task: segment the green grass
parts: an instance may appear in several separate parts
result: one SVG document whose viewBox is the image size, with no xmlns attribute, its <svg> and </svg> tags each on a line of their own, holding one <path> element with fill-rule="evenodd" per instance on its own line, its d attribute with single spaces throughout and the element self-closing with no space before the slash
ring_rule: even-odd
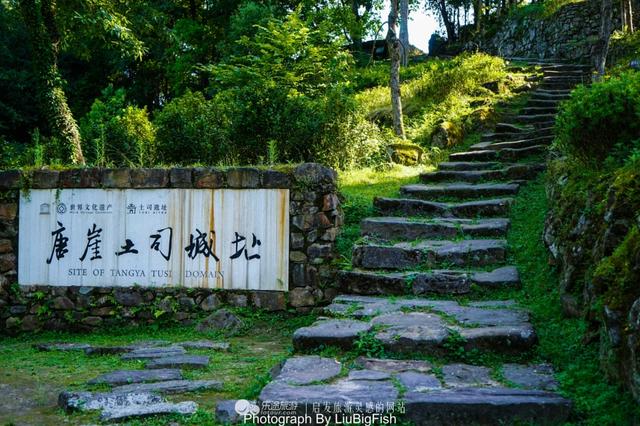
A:
<svg viewBox="0 0 640 426">
<path fill-rule="evenodd" d="M 574 415 L 571 424 L 602 425 L 617 425 L 636 424 L 640 418 L 638 406 L 628 394 L 615 385 L 607 383 L 599 367 L 598 346 L 597 342 L 585 343 L 583 339 L 588 324 L 582 319 L 566 318 L 562 315 L 559 288 L 559 280 L 556 272 L 549 264 L 547 251 L 542 241 L 542 236 L 545 217 L 548 208 L 543 175 L 521 190 L 512 209 L 512 225 L 508 238 L 512 260 L 520 272 L 523 288 L 518 297 L 519 302 L 532 312 L 533 320 L 539 339 L 537 359 L 551 362 L 559 372 L 558 376 L 562 393 L 574 402 Z"/>
<path fill-rule="evenodd" d="M 64 390 L 83 390 L 106 391 L 108 386 L 87 386 L 87 381 L 101 374 L 119 369 L 141 369 L 145 364 L 141 361 L 122 361 L 118 355 L 100 356 L 87 356 L 82 352 L 42 352 L 33 348 L 33 344 L 51 342 L 78 342 L 102 345 L 118 345 L 153 339 L 159 339 L 174 342 L 205 339 L 230 341 L 231 347 L 229 352 L 190 350 L 189 353 L 211 355 L 211 360 L 208 368 L 203 370 L 185 371 L 187 379 L 206 379 L 221 380 L 224 386 L 222 391 L 206 391 L 168 396 L 170 401 L 193 400 L 199 404 L 198 414 L 187 418 L 179 416 L 166 416 L 130 423 L 144 425 L 168 424 L 173 419 L 181 424 L 216 425 L 213 413 L 216 401 L 224 399 L 255 398 L 269 379 L 269 370 L 291 354 L 291 333 L 297 328 L 311 323 L 315 317 L 303 315 L 258 313 L 240 309 L 240 314 L 247 325 L 246 330 L 238 335 L 225 338 L 221 335 L 197 333 L 193 326 L 131 327 L 102 330 L 88 334 L 59 333 L 47 332 L 4 339 L 0 348 L 0 382 L 4 393 L 11 392 L 16 393 L 15 400 L 32 401 L 22 403 L 20 410 L 6 412 L 0 409 L 0 424 L 29 424 L 48 425 L 97 423 L 98 413 L 83 413 L 66 415 L 55 406 L 58 393 Z"/>
</svg>

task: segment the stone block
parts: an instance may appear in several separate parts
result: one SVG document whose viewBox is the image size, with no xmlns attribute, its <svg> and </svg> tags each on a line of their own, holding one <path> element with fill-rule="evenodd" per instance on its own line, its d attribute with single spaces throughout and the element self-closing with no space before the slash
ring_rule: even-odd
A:
<svg viewBox="0 0 640 426">
<path fill-rule="evenodd" d="M 13 220 L 16 218 L 18 205 L 15 203 L 3 203 L 1 204 L 0 205 L 0 220 Z"/>
<path fill-rule="evenodd" d="M 42 169 L 33 171 L 31 177 L 31 188 L 38 189 L 45 189 L 58 188 L 59 182 L 59 178 L 60 172 L 58 171 Z"/>
<path fill-rule="evenodd" d="M 131 170 L 127 168 L 120 168 L 118 169 L 107 169 L 103 170 L 102 180 L 102 184 L 104 188 L 131 188 Z"/>
<path fill-rule="evenodd" d="M 290 176 L 284 173 L 273 170 L 266 170 L 262 172 L 262 187 L 267 188 L 291 188 L 291 180 Z"/>
<path fill-rule="evenodd" d="M 11 170 L 5 171 L 0 172 L 0 190 L 20 189 L 21 185 L 21 172 L 17 170 Z"/>
<path fill-rule="evenodd" d="M 256 188 L 260 186 L 260 170 L 253 168 L 234 168 L 227 171 L 227 180 L 229 188 Z"/>
<path fill-rule="evenodd" d="M 225 188 L 225 176 L 223 172 L 219 170 L 212 168 L 201 168 L 203 167 L 194 169 L 193 174 L 194 188 L 201 188 L 208 189 Z"/>
<path fill-rule="evenodd" d="M 170 186 L 173 188 L 192 188 L 193 186 L 192 179 L 193 169 L 189 168 L 172 168 L 170 171 Z"/>
<path fill-rule="evenodd" d="M 101 169 L 93 168 L 87 169 L 74 169 L 61 171 L 59 177 L 60 183 L 60 187 L 65 188 L 97 188 L 101 186 L 102 182 L 102 173 Z"/>
<path fill-rule="evenodd" d="M 158 169 L 143 168 L 139 169 L 131 169 L 131 183 L 133 188 L 164 188 L 168 187 L 169 181 L 169 172 L 165 169 Z"/>
<path fill-rule="evenodd" d="M 338 197 L 335 193 L 332 193 L 324 195 L 323 200 L 323 211 L 327 212 L 332 210 L 337 209 L 340 204 L 340 202 Z"/>
<path fill-rule="evenodd" d="M 297 181 L 309 183 L 334 183 L 337 179 L 337 173 L 331 169 L 316 163 L 303 163 L 295 168 L 294 172 L 294 176 Z"/>
<path fill-rule="evenodd" d="M 115 291 L 114 296 L 118 303 L 124 306 L 131 307 L 135 307 L 141 305 L 143 301 L 142 297 L 139 292 L 125 289 L 119 289 Z"/>
<path fill-rule="evenodd" d="M 6 254 L 0 255 L 0 273 L 4 273 L 15 269 L 16 267 L 16 256 L 12 253 L 8 253 Z"/>
<path fill-rule="evenodd" d="M 59 310 L 71 310 L 75 308 L 75 304 L 68 298 L 64 296 L 58 296 L 60 297 L 56 297 L 53 301 L 53 308 Z"/>
<path fill-rule="evenodd" d="M 268 292 L 255 292 L 251 293 L 251 298 L 252 302 L 255 307 L 269 311 L 280 311 L 285 309 L 286 305 L 285 296 L 283 292 L 276 292 L 270 291 Z"/>
</svg>

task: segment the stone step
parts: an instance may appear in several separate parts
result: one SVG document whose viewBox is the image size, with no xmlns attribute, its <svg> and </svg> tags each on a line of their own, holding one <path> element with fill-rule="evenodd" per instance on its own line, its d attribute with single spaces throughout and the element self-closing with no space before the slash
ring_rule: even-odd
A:
<svg viewBox="0 0 640 426">
<path fill-rule="evenodd" d="M 554 90 L 558 89 L 560 90 L 565 89 L 572 90 L 576 88 L 578 84 L 581 84 L 581 82 L 571 81 L 547 81 L 543 80 L 538 87 L 540 89 L 545 89 Z"/>
<path fill-rule="evenodd" d="M 149 382 L 181 380 L 183 377 L 182 371 L 178 369 L 157 369 L 155 370 L 119 370 L 103 374 L 89 381 L 88 384 L 93 385 L 97 384 L 120 385 Z"/>
<path fill-rule="evenodd" d="M 577 72 L 590 73 L 594 68 L 590 65 L 582 64 L 555 64 L 551 65 L 545 65 L 541 66 L 541 70 L 544 72 L 556 71 L 559 72 Z"/>
<path fill-rule="evenodd" d="M 536 108 L 553 108 L 557 110 L 561 101 L 560 99 L 531 99 L 526 103 L 527 107 Z"/>
<path fill-rule="evenodd" d="M 112 391 L 125 393 L 128 392 L 148 392 L 166 394 L 172 394 L 190 392 L 204 390 L 222 390 L 223 385 L 222 382 L 214 380 L 170 380 L 172 381 L 167 381 L 148 383 L 141 383 L 129 384 L 115 387 Z"/>
<path fill-rule="evenodd" d="M 496 197 L 514 195 L 518 194 L 519 184 L 511 183 L 484 183 L 472 184 L 466 183 L 454 182 L 437 185 L 413 184 L 404 186 L 400 188 L 401 195 L 412 198 L 424 199 L 428 200 L 440 197 L 463 199 L 485 197 Z"/>
<path fill-rule="evenodd" d="M 500 169 L 478 170 L 441 170 L 434 172 L 422 174 L 420 176 L 421 181 L 427 183 L 448 181 L 469 182 L 477 182 L 489 180 L 515 180 L 532 179 L 545 167 L 544 164 L 514 164 Z M 493 145 L 485 147 L 488 149 L 494 149 Z"/>
<path fill-rule="evenodd" d="M 426 355 L 443 355 L 460 350 L 473 350 L 509 354 L 521 354 L 531 349 L 537 343 L 537 336 L 529 320 L 529 314 L 510 301 L 496 301 L 472 302 L 464 307 L 454 301 L 419 299 L 390 299 L 385 297 L 355 296 L 349 295 L 337 297 L 324 311 L 339 318 L 320 319 L 310 326 L 295 330 L 293 337 L 294 348 L 299 351 L 315 350 L 321 347 L 334 346 L 350 351 L 363 333 L 372 333 L 388 353 L 395 354 L 422 353 Z"/>
<path fill-rule="evenodd" d="M 480 271 L 475 272 L 456 270 L 434 270 L 427 272 L 406 272 L 394 273 L 356 269 L 349 271 L 340 271 L 338 275 L 338 282 L 340 291 L 348 294 L 369 295 L 379 295 L 383 296 L 412 294 L 417 296 L 431 294 L 466 294 L 470 292 L 473 286 L 495 289 L 520 287 L 520 280 L 517 268 L 510 266 L 506 266 L 488 272 Z"/>
<path fill-rule="evenodd" d="M 146 364 L 146 368 L 151 369 L 177 368 L 196 369 L 200 369 L 207 368 L 209 363 L 209 357 L 200 355 L 176 355 L 174 356 L 168 356 L 149 360 Z"/>
<path fill-rule="evenodd" d="M 507 245 L 505 240 L 479 239 L 475 240 L 447 241 L 443 240 L 426 240 L 414 242 L 403 242 L 391 245 L 372 243 L 356 244 L 353 249 L 352 259 L 353 266 L 357 268 L 398 270 L 421 267 L 431 268 L 444 263 L 458 266 L 479 267 L 504 262 L 506 258 Z"/>
<path fill-rule="evenodd" d="M 497 169 L 510 165 L 504 163 L 498 162 L 443 162 L 438 164 L 439 171 L 483 171 Z"/>
<path fill-rule="evenodd" d="M 551 83 L 560 82 L 569 82 L 575 84 L 589 83 L 590 79 L 583 74 L 570 74 L 563 73 L 559 74 L 548 74 L 543 77 L 541 81 L 544 82 L 553 82 Z"/>
<path fill-rule="evenodd" d="M 591 79 L 591 75 L 589 71 L 579 70 L 562 70 L 548 69 L 543 71 L 544 76 L 564 76 L 579 77 L 587 79 Z"/>
<path fill-rule="evenodd" d="M 505 141 L 539 137 L 554 135 L 554 126 L 550 126 L 546 128 L 539 128 L 523 133 L 519 132 L 495 133 L 487 133 L 482 135 L 481 140 L 483 142 Z"/>
<path fill-rule="evenodd" d="M 531 106 L 523 108 L 522 115 L 529 115 L 552 114 L 556 114 L 558 110 L 558 106 L 556 102 L 553 106 Z"/>
<path fill-rule="evenodd" d="M 456 425 L 541 424 L 563 424 L 567 419 L 571 411 L 571 401 L 555 393 L 546 391 L 500 388 L 462 388 L 451 390 L 429 391 L 410 391 L 405 394 L 405 418 L 417 426 Z"/>
<path fill-rule="evenodd" d="M 538 145 L 549 145 L 555 138 L 555 136 L 552 135 L 548 136 L 542 136 L 537 138 L 500 142 L 483 142 L 473 145 L 468 148 L 472 151 L 494 150 L 498 150 L 506 148 L 525 148 Z"/>
<path fill-rule="evenodd" d="M 554 112 L 550 114 L 546 114 L 526 115 L 520 115 L 516 118 L 519 122 L 532 124 L 547 123 L 555 123 L 555 119 L 556 115 Z"/>
<path fill-rule="evenodd" d="M 530 156 L 544 153 L 548 150 L 546 145 L 537 145 L 525 148 L 508 148 L 497 150 L 469 151 L 466 152 L 454 153 L 449 156 L 449 160 L 460 161 L 489 161 L 502 160 L 511 161 L 521 159 Z"/>
<path fill-rule="evenodd" d="M 559 99 L 566 98 L 570 96 L 571 90 L 569 89 L 547 89 L 539 88 L 532 92 L 531 93 L 531 97 L 535 99 L 538 98 L 546 98 Z"/>
<path fill-rule="evenodd" d="M 532 132 L 534 129 L 530 127 L 508 123 L 497 123 L 495 127 L 495 133 L 512 133 L 519 134 L 523 133 Z"/>
<path fill-rule="evenodd" d="M 280 369 L 272 372 L 273 381 L 263 388 L 256 404 L 274 407 L 281 401 L 288 401 L 295 408 L 293 414 L 303 416 L 310 412 L 332 419 L 336 413 L 348 412 L 356 404 L 380 415 L 387 413 L 401 401 L 400 386 L 408 394 L 415 394 L 411 407 L 403 402 L 407 416 L 416 424 L 440 425 L 495 424 L 528 424 L 533 420 L 538 425 L 552 420 L 561 423 L 569 413 L 571 403 L 552 393 L 558 388 L 552 367 L 548 365 L 505 364 L 495 366 L 500 372 L 498 378 L 492 377 L 492 368 L 460 363 L 448 363 L 436 369 L 429 361 L 417 360 L 382 359 L 362 357 L 356 358 L 353 363 L 343 364 L 332 358 L 310 355 L 293 357 L 284 362 Z M 549 415 L 553 396 L 561 400 L 556 404 L 566 412 Z M 285 413 L 271 409 L 269 415 L 280 415 Z M 447 405 L 454 415 L 446 411 L 443 405 Z M 327 423 L 316 419 L 314 425 Z M 444 397 L 449 398 L 445 404 L 441 403 Z M 497 422 L 488 422 L 494 417 Z M 513 385 L 521 387 L 514 390 Z M 492 417 L 485 417 L 488 412 Z"/>
<path fill-rule="evenodd" d="M 465 236 L 478 237 L 505 237 L 509 226 L 509 219 L 480 219 L 476 220 L 468 219 L 437 218 L 431 219 L 421 219 L 398 217 L 377 217 L 364 219 L 361 223 L 361 235 L 370 236 L 386 240 L 403 240 L 410 241 L 419 239 L 440 238 L 456 238 Z"/>
<path fill-rule="evenodd" d="M 374 207 L 383 215 L 424 216 L 455 218 L 498 217 L 508 216 L 511 204 L 513 200 L 510 198 L 506 198 L 474 201 L 459 203 L 443 203 L 412 199 L 389 198 L 377 197 L 374 200 Z"/>
</svg>

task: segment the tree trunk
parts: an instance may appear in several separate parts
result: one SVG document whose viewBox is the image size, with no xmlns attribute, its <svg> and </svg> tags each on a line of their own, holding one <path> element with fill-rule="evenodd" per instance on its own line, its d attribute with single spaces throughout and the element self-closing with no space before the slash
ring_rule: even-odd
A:
<svg viewBox="0 0 640 426">
<path fill-rule="evenodd" d="M 601 25 L 599 37 L 593 48 L 593 56 L 595 68 L 599 78 L 600 80 L 605 73 L 606 60 L 608 52 L 611 33 L 612 33 L 613 19 L 613 9 L 612 0 L 602 0 L 601 7 Z"/>
<path fill-rule="evenodd" d="M 73 164 L 85 164 L 80 141 L 80 135 L 77 124 L 68 106 L 57 64 L 57 58 L 59 46 L 59 34 L 55 21 L 56 0 L 42 0 L 38 3 L 34 0 L 22 0 L 20 4 L 22 15 L 29 32 L 32 49 L 34 70 L 37 81 L 40 106 L 49 124 L 53 136 L 59 138 L 68 149 L 68 154 Z"/>
<path fill-rule="evenodd" d="M 448 42 L 456 42 L 456 35 L 455 26 L 450 17 L 447 9 L 447 5 L 446 0 L 439 0 L 439 7 L 442 19 L 445 26 L 446 32 L 447 32 Z"/>
<path fill-rule="evenodd" d="M 474 10 L 474 15 L 476 32 L 480 33 L 482 26 L 482 17 L 483 1 L 481 0 L 476 0 L 473 2 Z"/>
<path fill-rule="evenodd" d="M 398 0 L 391 0 L 391 6 L 388 21 L 388 26 L 387 41 L 389 49 L 391 66 L 390 73 L 390 84 L 391 98 L 394 132 L 399 138 L 406 139 L 405 134 L 403 121 L 400 82 L 400 64 L 401 48 L 400 41 L 397 34 L 398 28 Z"/>
<path fill-rule="evenodd" d="M 400 42 L 402 47 L 401 56 L 401 62 L 402 66 L 407 66 L 408 64 L 410 49 L 409 39 L 408 24 L 409 11 L 408 0 L 400 0 Z"/>
</svg>

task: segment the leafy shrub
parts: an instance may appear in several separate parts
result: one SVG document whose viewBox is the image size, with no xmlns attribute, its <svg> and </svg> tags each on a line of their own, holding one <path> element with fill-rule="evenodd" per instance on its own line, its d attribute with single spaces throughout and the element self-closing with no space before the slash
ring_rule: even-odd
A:
<svg viewBox="0 0 640 426">
<path fill-rule="evenodd" d="M 149 119 L 146 108 L 140 108 L 126 104 L 124 88 L 115 90 L 110 86 L 102 92 L 102 99 L 96 99 L 88 113 L 80 121 L 83 151 L 88 163 L 100 166 L 129 166 L 148 165 L 154 163 L 155 151 L 155 130 Z"/>
<path fill-rule="evenodd" d="M 632 142 L 640 139 L 640 73 L 625 73 L 617 77 L 588 86 L 581 86 L 572 92 L 570 99 L 562 104 L 556 122 L 556 146 L 562 151 L 582 163 L 598 168 L 607 157 L 625 159 L 637 145 Z"/>
<path fill-rule="evenodd" d="M 251 36 L 242 36 L 238 42 L 241 55 L 229 56 L 221 64 L 205 67 L 212 75 L 211 89 L 215 105 L 226 105 L 227 120 L 223 132 L 234 136 L 229 146 L 235 157 L 246 163 L 267 162 L 276 157 L 283 161 L 318 161 L 334 167 L 343 168 L 368 162 L 381 151 L 379 138 L 375 137 L 376 129 L 359 116 L 347 79 L 352 63 L 350 55 L 341 48 L 340 40 L 332 39 L 320 29 L 310 29 L 296 11 L 281 20 L 270 18 Z"/>
<path fill-rule="evenodd" d="M 229 145 L 228 130 L 229 126 L 224 108 L 224 100 L 206 100 L 202 92 L 192 92 L 188 91 L 182 96 L 175 99 L 168 104 L 155 116 L 154 123 L 157 129 L 156 138 L 157 159 L 162 163 L 168 164 L 217 163 L 223 160 L 228 153 Z"/>
</svg>

